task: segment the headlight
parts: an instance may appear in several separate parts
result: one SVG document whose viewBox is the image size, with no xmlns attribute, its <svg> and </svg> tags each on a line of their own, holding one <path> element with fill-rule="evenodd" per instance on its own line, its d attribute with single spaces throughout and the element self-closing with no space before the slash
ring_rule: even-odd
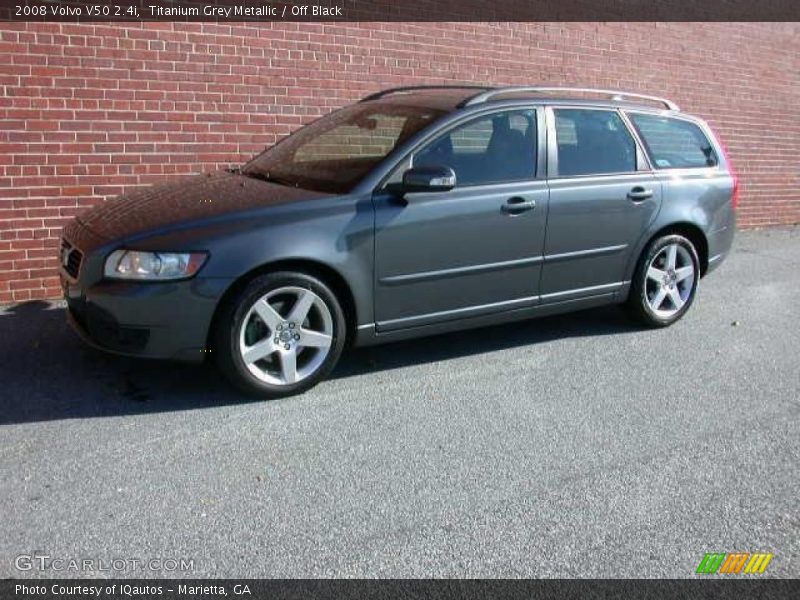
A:
<svg viewBox="0 0 800 600">
<path fill-rule="evenodd" d="M 145 280 L 159 281 L 181 279 L 193 276 L 200 268 L 207 257 L 207 253 L 155 253 L 121 249 L 115 251 L 108 256 L 105 263 L 104 272 L 105 277 L 116 279 Z"/>
</svg>

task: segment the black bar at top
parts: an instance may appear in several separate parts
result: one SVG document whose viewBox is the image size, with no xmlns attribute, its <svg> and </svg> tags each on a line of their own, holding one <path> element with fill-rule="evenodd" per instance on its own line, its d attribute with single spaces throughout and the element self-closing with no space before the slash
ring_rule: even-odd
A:
<svg viewBox="0 0 800 600">
<path fill-rule="evenodd" d="M 0 0 L 0 20 L 14 21 L 80 22 L 133 20 L 138 21 L 229 22 L 242 21 L 347 22 L 368 21 L 391 22 L 414 21 L 502 22 L 607 21 L 671 21 L 744 22 L 749 21 L 796 22 L 800 13 L 800 3 L 796 0 L 317 0 L 304 1 L 298 0 L 273 2 L 262 0 Z"/>
</svg>

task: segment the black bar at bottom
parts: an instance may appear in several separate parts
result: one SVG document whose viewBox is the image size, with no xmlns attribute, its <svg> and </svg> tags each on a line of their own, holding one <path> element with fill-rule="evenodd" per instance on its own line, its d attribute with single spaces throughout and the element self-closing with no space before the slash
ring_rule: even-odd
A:
<svg viewBox="0 0 800 600">
<path fill-rule="evenodd" d="M 537 598 L 627 600 L 650 599 L 681 600 L 698 598 L 741 600 L 750 598 L 783 600 L 800 598 L 800 579 L 759 579 L 745 576 L 737 579 L 704 578 L 677 580 L 610 580 L 340 580 L 166 579 L 38 579 L 0 579 L 0 597 L 4 600 L 16 599 L 45 600 L 72 600 L 94 598 L 102 600 L 156 599 L 177 600 L 217 600 L 224 599 L 265 600 L 329 600 L 342 599 L 365 600 L 416 599 L 447 600 L 529 600 Z"/>
</svg>

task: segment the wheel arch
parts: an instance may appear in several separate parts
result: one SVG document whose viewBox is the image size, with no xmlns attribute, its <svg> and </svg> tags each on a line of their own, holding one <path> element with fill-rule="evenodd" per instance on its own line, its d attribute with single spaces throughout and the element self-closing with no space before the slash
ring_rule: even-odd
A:
<svg viewBox="0 0 800 600">
<path fill-rule="evenodd" d="M 703 277 L 708 270 L 709 250 L 708 241 L 705 232 L 696 224 L 686 221 L 681 221 L 668 224 L 653 232 L 639 245 L 637 254 L 629 267 L 628 272 L 632 275 L 644 252 L 654 240 L 665 235 L 674 234 L 678 234 L 687 238 L 694 246 L 697 252 L 700 263 L 700 276 Z"/>
<path fill-rule="evenodd" d="M 327 264 L 311 259 L 282 259 L 262 264 L 253 268 L 235 280 L 224 292 L 217 303 L 210 325 L 208 333 L 208 347 L 212 342 L 214 333 L 224 306 L 255 278 L 264 274 L 281 271 L 292 271 L 302 273 L 316 277 L 329 286 L 341 304 L 344 313 L 347 330 L 346 335 L 347 343 L 351 343 L 354 338 L 357 322 L 357 314 L 355 298 L 350 286 L 344 276 L 334 268 Z"/>
</svg>

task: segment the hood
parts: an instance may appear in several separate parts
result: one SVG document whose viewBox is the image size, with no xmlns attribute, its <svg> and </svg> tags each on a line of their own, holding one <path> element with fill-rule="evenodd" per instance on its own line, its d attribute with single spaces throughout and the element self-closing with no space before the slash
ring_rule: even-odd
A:
<svg viewBox="0 0 800 600">
<path fill-rule="evenodd" d="M 228 172 L 216 172 L 141 188 L 100 205 L 79 216 L 77 220 L 93 233 L 107 240 L 122 239 L 142 233 L 162 231 L 170 226 L 209 220 L 234 213 L 250 211 L 283 203 L 315 199 L 329 195 L 318 192 L 279 185 Z"/>
</svg>

